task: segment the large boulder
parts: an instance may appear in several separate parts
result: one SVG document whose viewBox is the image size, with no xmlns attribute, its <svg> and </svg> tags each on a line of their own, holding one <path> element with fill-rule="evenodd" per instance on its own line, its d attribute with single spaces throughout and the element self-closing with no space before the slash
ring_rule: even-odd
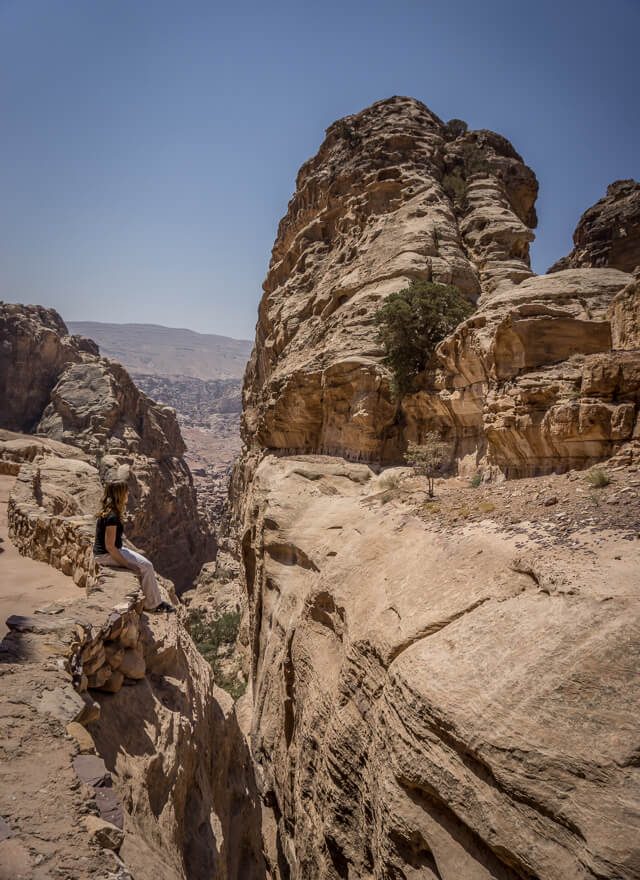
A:
<svg viewBox="0 0 640 880">
<path fill-rule="evenodd" d="M 83 349 L 98 354 L 97 345 L 81 337 L 71 337 L 61 317 L 54 310 L 38 306 L 26 306 L 0 302 L 0 426 L 19 432 L 33 431 L 49 399 L 49 395 L 63 369 L 69 364 L 80 360 Z"/>
</svg>

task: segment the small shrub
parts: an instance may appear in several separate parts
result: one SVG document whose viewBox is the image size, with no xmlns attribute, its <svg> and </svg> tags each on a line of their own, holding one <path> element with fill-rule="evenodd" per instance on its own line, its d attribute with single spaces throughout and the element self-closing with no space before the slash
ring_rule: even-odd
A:
<svg viewBox="0 0 640 880">
<path fill-rule="evenodd" d="M 479 504 L 479 510 L 484 513 L 489 513 L 495 511 L 496 505 L 488 501 L 484 501 Z"/>
<path fill-rule="evenodd" d="M 187 619 L 186 626 L 199 652 L 211 666 L 216 684 L 227 692 L 235 699 L 242 695 L 246 688 L 246 682 L 239 680 L 236 674 L 230 674 L 225 672 L 220 664 L 219 655 L 224 648 L 235 645 L 240 625 L 240 612 L 225 612 L 218 618 L 208 622 L 201 612 L 196 610 L 190 613 Z"/>
<path fill-rule="evenodd" d="M 465 134 L 468 129 L 468 124 L 463 120 L 457 118 L 453 118 L 446 123 L 445 127 L 446 135 L 453 138 L 459 137 Z"/>
<path fill-rule="evenodd" d="M 423 444 L 409 443 L 405 458 L 406 462 L 419 474 L 426 476 L 428 480 L 428 490 L 430 498 L 434 496 L 434 480 L 437 473 L 442 470 L 450 455 L 450 445 L 441 439 L 437 432 L 432 431 L 427 433 Z"/>
<path fill-rule="evenodd" d="M 386 473 L 381 476 L 378 481 L 378 487 L 382 490 L 391 490 L 399 487 L 401 480 L 401 475 L 396 473 Z"/>
<path fill-rule="evenodd" d="M 385 352 L 383 360 L 393 373 L 392 390 L 395 397 L 402 397 L 413 389 L 416 376 L 425 369 L 438 343 L 444 338 L 473 311 L 473 306 L 457 287 L 422 281 L 413 281 L 408 287 L 389 296 L 375 315 L 375 320 L 378 325 L 378 341 L 383 345 Z"/>
<path fill-rule="evenodd" d="M 606 471 L 599 469 L 591 470 L 587 475 L 587 480 L 592 487 L 596 489 L 603 488 L 610 484 L 611 480 Z"/>
<path fill-rule="evenodd" d="M 469 482 L 472 488 L 479 488 L 482 483 L 482 475 L 479 473 L 475 473 Z"/>
<path fill-rule="evenodd" d="M 458 204 L 463 208 L 465 203 L 467 187 L 466 182 L 460 170 L 456 169 L 454 172 L 447 173 L 443 176 L 441 184 L 444 191 L 451 201 Z"/>
</svg>

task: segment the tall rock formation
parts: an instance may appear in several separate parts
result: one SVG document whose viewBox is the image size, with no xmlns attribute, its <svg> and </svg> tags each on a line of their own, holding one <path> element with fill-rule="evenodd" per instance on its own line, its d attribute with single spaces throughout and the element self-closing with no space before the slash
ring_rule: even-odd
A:
<svg viewBox="0 0 640 880">
<path fill-rule="evenodd" d="M 528 249 L 535 223 L 536 178 L 507 140 L 489 131 L 467 132 L 465 124 L 446 124 L 419 102 L 409 98 L 393 98 L 332 124 L 317 155 L 303 166 L 298 175 L 296 192 L 278 229 L 259 313 L 255 347 L 245 378 L 244 438 L 248 443 L 281 450 L 337 452 L 353 458 L 394 458 L 401 444 L 398 409 L 390 396 L 387 372 L 379 366 L 381 351 L 375 340 L 373 316 L 384 297 L 416 278 L 455 284 L 473 299 L 489 297 L 509 282 L 531 277 Z"/>
<path fill-rule="evenodd" d="M 243 434 L 248 447 L 307 453 L 319 452 L 382 463 L 399 462 L 408 440 L 418 441 L 434 428 L 451 440 L 454 458 L 462 468 L 493 467 L 511 475 L 542 473 L 562 467 L 585 466 L 611 453 L 638 432 L 634 356 L 620 384 L 597 386 L 587 378 L 612 351 L 610 303 L 633 277 L 617 268 L 562 271 L 541 279 L 532 276 L 528 250 L 535 224 L 536 177 L 507 140 L 489 131 L 470 131 L 457 119 L 445 124 L 419 102 L 408 98 L 391 98 L 332 125 L 317 155 L 300 168 L 296 192 L 279 227 L 259 311 L 255 347 L 245 376 Z M 420 377 L 419 391 L 400 402 L 393 400 L 373 317 L 386 295 L 405 287 L 414 278 L 456 285 L 477 304 L 477 312 L 437 349 L 437 368 Z M 633 216 L 634 190 L 625 186 L 627 212 Z"/>
<path fill-rule="evenodd" d="M 183 458 L 185 448 L 173 409 L 155 403 L 136 388 L 124 367 L 100 357 L 97 346 L 91 340 L 69 335 L 65 324 L 55 311 L 36 306 L 0 304 L 0 426 L 13 430 L 34 432 L 79 447 L 93 459 L 103 479 L 129 477 L 132 519 L 126 534 L 149 554 L 160 572 L 173 580 L 179 588 L 190 584 L 204 561 L 213 557 L 215 549 L 213 535 L 207 534 L 198 517 L 193 479 Z"/>
<path fill-rule="evenodd" d="M 245 378 L 244 436 L 248 449 L 234 476 L 233 490 L 248 605 L 253 713 L 251 744 L 263 806 L 262 833 L 271 877 L 289 880 L 638 880 L 640 811 L 637 656 L 639 620 L 637 523 L 625 520 L 625 498 L 637 505 L 640 379 L 637 278 L 615 266 L 572 268 L 535 278 L 529 267 L 528 248 L 535 220 L 536 179 L 505 139 L 489 132 L 469 132 L 459 120 L 445 124 L 418 101 L 393 97 L 332 125 L 318 154 L 303 166 L 286 216 L 280 224 L 260 306 L 255 348 Z M 392 399 L 372 316 L 383 300 L 415 277 L 456 284 L 477 304 L 475 313 L 438 346 L 434 367 L 401 403 Z M 496 505 L 455 481 L 436 491 L 467 493 L 450 517 L 399 469 L 377 476 L 380 463 L 398 462 L 407 443 L 435 428 L 451 440 L 458 470 L 527 478 L 509 491 L 539 523 L 490 517 Z M 606 505 L 620 513 L 615 525 L 602 532 L 602 498 L 577 471 L 614 454 L 617 463 Z M 570 529 L 559 496 L 590 516 Z"/>
</svg>

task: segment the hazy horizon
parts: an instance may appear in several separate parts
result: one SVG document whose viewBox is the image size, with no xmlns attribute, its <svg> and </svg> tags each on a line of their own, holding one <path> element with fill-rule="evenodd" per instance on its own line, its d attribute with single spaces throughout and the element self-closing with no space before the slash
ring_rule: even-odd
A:
<svg viewBox="0 0 640 880">
<path fill-rule="evenodd" d="M 181 327 L 155 323 L 156 322 L 139 322 L 133 321 L 119 322 L 111 321 L 107 322 L 90 319 L 85 320 L 81 319 L 76 319 L 72 320 L 65 320 L 66 326 L 75 325 L 86 325 L 95 324 L 105 327 L 109 326 L 120 327 L 145 327 L 184 332 L 193 333 L 199 336 L 210 336 L 242 342 L 250 342 L 252 345 L 254 340 L 247 337 L 234 337 L 223 334 L 219 334 L 210 332 L 198 331 L 188 327 Z"/>
<path fill-rule="evenodd" d="M 294 191 L 297 171 L 319 149 L 326 128 L 337 119 L 394 94 L 416 96 L 443 119 L 464 118 L 471 128 L 489 128 L 509 138 L 540 181 L 539 224 L 531 251 L 533 269 L 540 274 L 572 248 L 572 233 L 582 212 L 604 195 L 608 184 L 618 178 L 640 178 L 637 47 L 640 4 L 626 0 L 604 5 L 591 0 L 543 0 L 529 8 L 504 0 L 438 5 L 401 0 L 392 8 L 381 0 L 325 3 L 320 7 L 279 0 L 267 8 L 253 0 L 242 0 L 229 8 L 199 0 L 178 7 L 165 0 L 150 5 L 78 0 L 0 0 L 0 93 L 4 126 L 0 172 L 4 209 L 0 217 L 0 259 L 4 268 L 0 299 L 54 306 L 66 322 L 151 323 L 240 339 L 253 339 L 261 288 L 279 222 Z"/>
</svg>

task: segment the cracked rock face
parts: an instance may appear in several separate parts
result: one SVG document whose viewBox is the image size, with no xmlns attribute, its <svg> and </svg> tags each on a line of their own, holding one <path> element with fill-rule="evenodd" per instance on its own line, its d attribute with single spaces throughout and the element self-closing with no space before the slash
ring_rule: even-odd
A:
<svg viewBox="0 0 640 880">
<path fill-rule="evenodd" d="M 609 185 L 606 195 L 583 214 L 573 235 L 574 247 L 570 254 L 556 262 L 548 271 L 555 272 L 570 268 L 593 267 L 612 267 L 630 273 L 640 265 L 640 182 L 631 179 L 617 181 Z"/>
<path fill-rule="evenodd" d="M 301 451 L 336 451 L 351 458 L 392 457 L 398 448 L 397 408 L 390 398 L 387 372 L 379 364 L 381 352 L 376 342 L 372 316 L 387 295 L 406 286 L 414 278 L 458 285 L 471 299 L 485 301 L 506 285 L 531 276 L 528 248 L 536 221 L 534 206 L 538 181 L 507 140 L 489 131 L 471 132 L 445 124 L 418 100 L 394 97 L 332 124 L 317 155 L 301 167 L 295 193 L 279 227 L 260 306 L 255 347 L 245 376 L 243 436 L 250 445 Z"/>
<path fill-rule="evenodd" d="M 631 276 L 614 269 L 577 269 L 529 278 L 516 287 L 493 297 L 439 345 L 437 352 L 441 367 L 434 380 L 439 392 L 421 392 L 403 401 L 408 437 L 417 439 L 433 425 L 455 438 L 459 471 L 473 473 L 480 464 L 489 464 L 508 476 L 525 476 L 585 467 L 610 456 L 640 434 L 640 353 L 634 342 L 634 315 L 637 311 L 637 285 Z"/>
<path fill-rule="evenodd" d="M 523 521 L 517 538 L 487 520 L 438 519 L 438 499 L 409 509 L 386 485 L 363 460 L 383 464 L 400 460 L 407 443 L 435 429 L 450 440 L 458 473 L 529 477 L 580 468 L 614 455 L 621 468 L 637 460 L 640 393 L 637 278 L 616 262 L 578 264 L 539 278 L 529 268 L 528 248 L 535 222 L 536 179 L 507 141 L 490 131 L 469 132 L 458 120 L 445 124 L 416 100 L 393 97 L 332 125 L 317 155 L 303 166 L 286 216 L 280 224 L 260 307 L 255 348 L 245 376 L 243 432 L 248 449 L 234 471 L 232 495 L 241 548 L 250 637 L 253 710 L 251 743 L 263 805 L 262 834 L 270 875 L 279 880 L 636 880 L 640 876 L 638 779 L 637 575 L 635 536 L 610 531 L 586 545 L 542 538 Z M 476 303 L 476 311 L 441 342 L 415 393 L 393 401 L 373 316 L 383 299 L 416 278 L 456 284 Z M 565 516 L 554 496 L 549 507 L 557 523 Z"/>
<path fill-rule="evenodd" d="M 640 820 L 636 773 L 640 695 L 636 672 L 638 603 L 633 591 L 635 547 L 623 551 L 628 563 L 614 577 L 612 557 L 594 567 L 591 556 L 559 547 L 548 557 L 533 545 L 517 551 L 507 535 L 479 524 L 441 533 L 401 509 L 379 504 L 379 480 L 367 467 L 321 456 L 265 457 L 258 466 L 244 501 L 243 556 L 251 618 L 254 715 L 251 741 L 261 787 L 266 855 L 275 877 L 314 880 L 350 878 L 439 878 L 443 880 L 553 880 L 637 877 L 640 864 L 634 832 Z M 526 566 L 516 556 L 524 553 L 534 560 Z"/>
<path fill-rule="evenodd" d="M 194 578 L 202 563 L 214 554 L 214 542 L 199 521 L 192 476 L 183 458 L 185 447 L 173 409 L 156 403 L 138 390 L 122 365 L 100 357 L 97 346 L 90 340 L 68 335 L 66 325 L 55 311 L 35 306 L 0 304 L 0 366 L 4 395 L 0 395 L 0 425 L 10 429 L 37 433 L 81 448 L 98 468 L 102 479 L 130 478 L 130 506 L 134 516 L 126 535 L 151 557 L 159 572 L 172 579 L 180 589 Z"/>
</svg>

